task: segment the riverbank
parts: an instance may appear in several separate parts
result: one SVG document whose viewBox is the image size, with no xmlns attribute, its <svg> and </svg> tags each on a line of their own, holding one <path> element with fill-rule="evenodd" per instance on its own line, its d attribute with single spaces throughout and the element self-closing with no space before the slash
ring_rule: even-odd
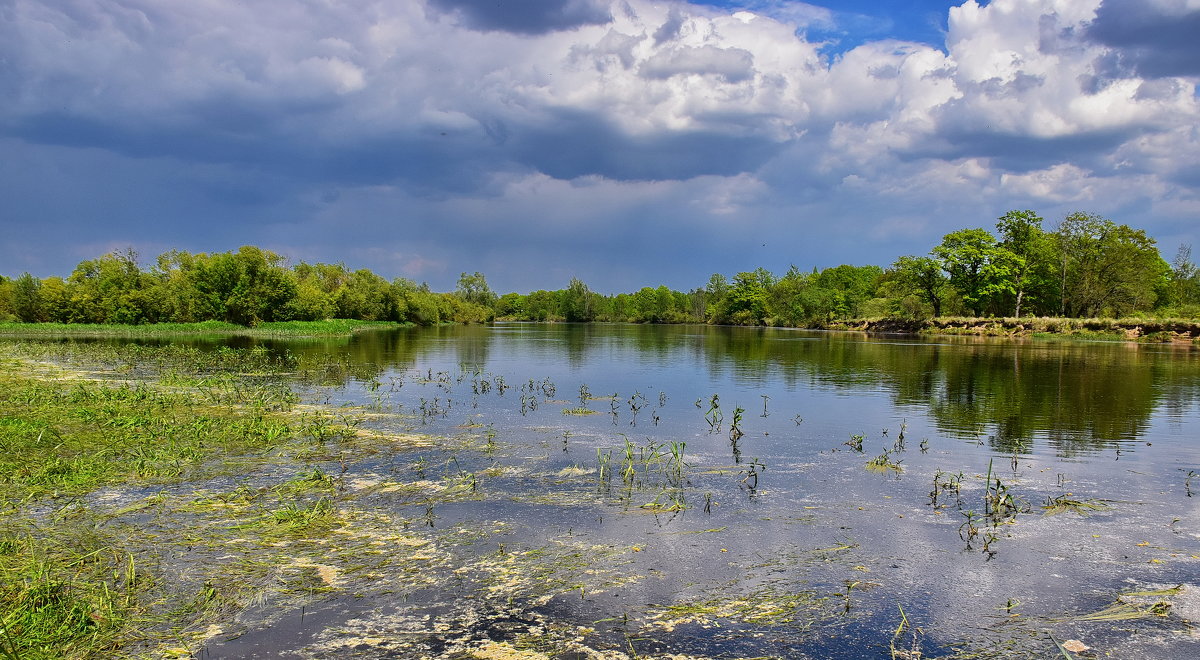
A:
<svg viewBox="0 0 1200 660">
<path fill-rule="evenodd" d="M 347 336 L 366 330 L 399 328 L 405 324 L 385 321 L 365 321 L 345 319 L 333 319 L 320 321 L 294 321 L 263 323 L 253 326 L 247 326 L 217 321 L 208 321 L 193 323 L 166 323 L 135 325 L 113 324 L 34 323 L 0 322 L 0 336 L 17 337 L 144 337 L 229 336 L 302 338 L 307 337 L 332 337 Z"/>
<path fill-rule="evenodd" d="M 921 320 L 896 318 L 862 319 L 834 321 L 825 325 L 824 329 L 859 331 L 871 333 L 895 333 L 1015 337 L 1062 337 L 1095 340 L 1120 341 L 1136 341 L 1150 343 L 1195 343 L 1200 337 L 1200 322 L 1180 319 L 1085 319 L 1040 317 L 1002 318 L 941 317 Z"/>
</svg>

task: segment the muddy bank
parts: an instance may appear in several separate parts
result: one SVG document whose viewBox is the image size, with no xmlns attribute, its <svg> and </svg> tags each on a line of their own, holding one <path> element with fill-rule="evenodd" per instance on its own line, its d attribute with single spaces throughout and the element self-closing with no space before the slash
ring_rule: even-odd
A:
<svg viewBox="0 0 1200 660">
<path fill-rule="evenodd" d="M 861 319 L 831 322 L 824 329 L 860 331 L 871 333 L 937 334 L 985 336 L 1027 337 L 1045 335 L 1098 339 L 1170 343 L 1194 343 L 1200 336 L 1200 322 L 1174 319 L 1081 319 L 1036 317 L 1024 318 L 981 318 L 942 317 L 931 319 L 905 319 L 899 318 Z"/>
</svg>

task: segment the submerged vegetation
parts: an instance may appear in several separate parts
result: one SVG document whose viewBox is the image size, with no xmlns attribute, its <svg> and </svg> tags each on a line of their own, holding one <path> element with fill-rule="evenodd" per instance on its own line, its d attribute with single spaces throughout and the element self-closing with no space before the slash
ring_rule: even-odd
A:
<svg viewBox="0 0 1200 660">
<path fill-rule="evenodd" d="M 918 531 L 921 549 L 956 571 L 1029 562 L 1028 542 L 1039 533 L 1081 540 L 1131 505 L 1103 498 L 1102 486 L 1067 486 L 1066 474 L 1027 466 L 1036 453 L 1014 421 L 1006 438 L 921 438 L 923 419 L 896 414 L 864 434 L 865 417 L 830 432 L 817 411 L 800 416 L 781 392 L 673 392 L 666 382 L 598 396 L 588 384 L 558 383 L 541 373 L 497 375 L 462 359 L 441 371 L 388 344 L 391 367 L 318 350 L 148 345 L 132 342 L 21 339 L 0 344 L 0 572 L 0 657 L 237 657 L 294 611 L 310 634 L 303 652 L 317 657 L 361 653 L 429 658 L 552 657 L 795 657 L 838 641 L 849 629 L 862 638 L 854 648 L 902 657 L 1005 657 L 976 651 L 977 633 L 949 630 L 921 606 L 906 570 L 922 557 L 890 542 Z M 1107 581 L 1080 608 L 1042 610 L 1001 598 L 1002 622 L 972 624 L 1002 639 L 1011 656 L 1042 656 L 1059 648 L 1050 636 L 1115 620 L 1187 626 L 1175 606 L 1193 587 L 1114 592 Z M 1186 560 L 1183 539 L 1172 549 L 1137 543 L 1147 569 Z M 1192 470 L 1172 472 L 1181 502 L 1190 495 Z M 810 456 L 772 450 L 774 437 L 786 447 L 819 444 Z M 888 366 L 871 358 L 872 388 Z M 952 444 L 982 448 L 963 462 Z M 440 329 L 425 334 L 486 332 L 486 328 Z M 949 426 L 981 429 L 975 418 Z"/>
</svg>

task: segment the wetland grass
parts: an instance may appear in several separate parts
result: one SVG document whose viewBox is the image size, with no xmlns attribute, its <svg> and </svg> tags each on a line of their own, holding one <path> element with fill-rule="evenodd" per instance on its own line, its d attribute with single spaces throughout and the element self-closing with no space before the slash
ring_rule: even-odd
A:
<svg viewBox="0 0 1200 660">
<path fill-rule="evenodd" d="M 1108 504 L 1094 499 L 1082 500 L 1073 499 L 1070 492 L 1054 497 L 1047 497 L 1045 502 L 1041 506 L 1046 515 L 1052 515 L 1067 512 L 1072 512 L 1082 515 L 1097 511 L 1103 511 L 1110 508 Z"/>
<path fill-rule="evenodd" d="M 276 593 L 269 575 L 299 561 L 298 554 L 350 523 L 334 502 L 342 497 L 338 478 L 315 466 L 273 486 L 240 485 L 230 491 L 206 491 L 204 485 L 273 460 L 289 461 L 304 455 L 345 462 L 344 448 L 360 442 L 357 417 L 346 412 L 301 407 L 283 378 L 296 376 L 294 361 L 257 350 L 218 350 L 205 353 L 182 347 L 49 344 L 20 342 L 0 345 L 0 491 L 8 505 L 0 513 L 0 657 L 118 657 L 192 654 L 209 624 L 247 606 L 257 594 Z M 340 542 L 323 547 L 329 561 L 341 561 Z M 286 538 L 288 546 L 272 546 L 272 538 Z M 212 584 L 235 585 L 217 592 Z"/>
<path fill-rule="evenodd" d="M 891 456 L 893 452 L 885 449 L 881 454 L 867 461 L 866 466 L 866 470 L 879 474 L 894 474 L 898 475 L 904 471 L 899 460 L 893 460 Z"/>
<path fill-rule="evenodd" d="M 845 444 L 855 451 L 861 453 L 863 452 L 863 443 L 865 439 L 865 436 L 861 434 L 856 434 L 851 436 L 850 440 L 843 444 Z"/>
</svg>

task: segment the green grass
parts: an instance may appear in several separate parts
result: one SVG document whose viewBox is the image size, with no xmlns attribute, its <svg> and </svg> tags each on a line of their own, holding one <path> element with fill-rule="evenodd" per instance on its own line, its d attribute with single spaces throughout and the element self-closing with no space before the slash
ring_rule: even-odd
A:
<svg viewBox="0 0 1200 660">
<path fill-rule="evenodd" d="M 290 404 L 275 393 L 223 388 L 218 384 L 199 397 L 197 392 L 71 379 L 69 373 L 59 375 L 59 380 L 45 380 L 16 368 L 0 371 L 0 493 L 17 501 L 49 495 L 80 495 L 107 484 L 137 482 L 159 483 L 174 480 L 198 471 L 202 463 L 216 456 L 268 450 L 289 440 L 296 432 L 294 419 L 285 413 Z"/>
<path fill-rule="evenodd" d="M 217 321 L 209 321 L 193 323 L 167 323 L 136 325 L 108 324 L 22 323 L 14 322 L 0 322 L 0 336 L 27 337 L 145 337 L 218 336 L 289 337 L 313 337 L 346 336 L 364 330 L 397 328 L 403 325 L 394 322 L 334 319 L 321 321 L 294 321 L 263 323 L 250 327 Z"/>
<path fill-rule="evenodd" d="M 166 491 L 125 501 L 141 488 L 240 473 L 280 452 L 291 455 L 313 446 L 326 453 L 340 450 L 328 440 L 350 438 L 355 430 L 347 415 L 298 410 L 287 378 L 296 364 L 258 349 L 229 349 L 205 352 L 178 346 L 154 347 L 21 341 L 0 343 L 0 503 L 0 612 L 0 658 L 94 658 L 152 654 L 136 650 L 194 641 L 210 623 L 242 605 L 265 585 L 269 572 L 295 563 L 298 552 L 312 553 L 342 523 L 334 504 L 334 477 L 313 466 L 271 489 L 243 487 L 206 503 L 186 494 L 168 495 Z M 245 547 L 231 547 L 222 541 L 234 535 L 250 537 Z M 184 572 L 168 560 L 197 553 Z M 310 431 L 319 420 L 324 431 L 318 440 Z M 269 549 L 282 537 L 289 544 L 286 550 Z M 320 546 L 322 554 L 336 551 L 334 546 Z M 96 370 L 110 379 L 93 379 Z"/>
</svg>

